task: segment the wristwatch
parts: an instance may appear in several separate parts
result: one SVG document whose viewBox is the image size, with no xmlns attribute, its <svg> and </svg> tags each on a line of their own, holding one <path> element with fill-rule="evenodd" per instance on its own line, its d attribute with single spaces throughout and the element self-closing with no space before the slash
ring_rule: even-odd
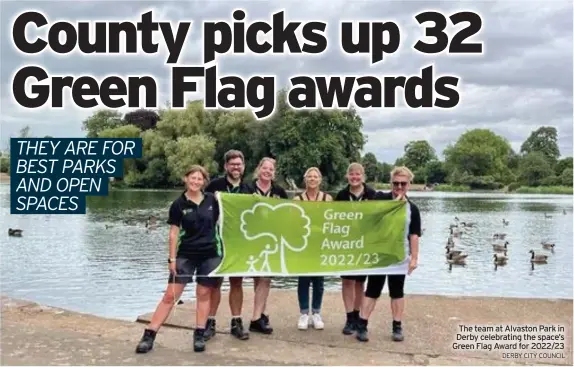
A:
<svg viewBox="0 0 574 367">
<path fill-rule="evenodd" d="M 168 258 L 168 263 L 173 263 L 177 260 L 175 258 Z"/>
</svg>

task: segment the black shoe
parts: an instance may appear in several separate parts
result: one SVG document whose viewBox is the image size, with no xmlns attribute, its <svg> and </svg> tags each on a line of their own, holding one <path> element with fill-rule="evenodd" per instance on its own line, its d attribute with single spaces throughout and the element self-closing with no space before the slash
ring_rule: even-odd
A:
<svg viewBox="0 0 574 367">
<path fill-rule="evenodd" d="M 207 341 L 209 340 L 216 335 L 216 320 L 214 319 L 208 319 L 207 321 L 205 330 L 204 335 L 205 341 Z"/>
<path fill-rule="evenodd" d="M 273 332 L 273 328 L 268 324 L 267 324 L 263 318 L 259 318 L 259 319 L 255 321 L 251 321 L 250 325 L 249 330 L 255 332 L 259 332 L 265 334 L 270 334 Z"/>
<path fill-rule="evenodd" d="M 141 339 L 136 348 L 136 353 L 146 353 L 152 350 L 156 334 L 156 332 L 152 330 L 146 329 Z"/>
<path fill-rule="evenodd" d="M 353 334 L 356 329 L 356 327 L 355 323 L 351 320 L 348 319 L 342 331 L 344 335 L 349 335 Z"/>
<path fill-rule="evenodd" d="M 247 340 L 249 339 L 249 335 L 244 329 L 241 318 L 233 318 L 231 321 L 231 334 L 240 340 Z"/>
<path fill-rule="evenodd" d="M 205 343 L 204 330 L 201 330 L 195 329 L 193 338 L 194 340 L 194 351 L 197 352 L 203 352 L 205 349 Z"/>
<path fill-rule="evenodd" d="M 356 331 L 357 331 L 356 335 L 356 339 L 362 342 L 368 342 L 369 340 L 368 335 L 368 331 L 367 326 L 361 323 L 360 322 L 357 326 Z"/>
<path fill-rule="evenodd" d="M 264 321 L 267 326 L 269 326 L 270 325 L 269 316 L 262 313 L 261 316 L 261 317 Z"/>
<path fill-rule="evenodd" d="M 397 327 L 393 327 L 392 337 L 393 341 L 403 341 L 404 339 L 404 338 L 401 325 Z"/>
</svg>

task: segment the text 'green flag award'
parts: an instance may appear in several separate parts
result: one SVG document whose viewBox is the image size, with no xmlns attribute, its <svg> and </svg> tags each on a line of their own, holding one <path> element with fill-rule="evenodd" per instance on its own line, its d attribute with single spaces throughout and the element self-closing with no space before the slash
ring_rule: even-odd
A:
<svg viewBox="0 0 574 367">
<path fill-rule="evenodd" d="M 254 195 L 219 193 L 220 214 L 220 238 L 223 249 L 223 259 L 219 267 L 210 274 L 221 276 L 287 276 L 316 275 L 407 274 L 409 247 L 407 237 L 410 215 L 410 205 L 405 201 L 319 202 L 275 199 Z"/>
</svg>

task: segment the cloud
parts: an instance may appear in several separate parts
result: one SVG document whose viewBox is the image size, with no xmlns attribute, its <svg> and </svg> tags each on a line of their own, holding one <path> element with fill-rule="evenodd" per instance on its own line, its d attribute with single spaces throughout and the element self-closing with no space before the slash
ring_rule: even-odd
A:
<svg viewBox="0 0 574 367">
<path fill-rule="evenodd" d="M 559 144 L 562 155 L 572 156 L 573 116 L 572 93 L 573 68 L 572 59 L 572 1 L 489 2 L 413 1 L 398 2 L 325 0 L 310 1 L 289 1 L 280 7 L 270 2 L 251 1 L 241 3 L 247 14 L 246 21 L 270 20 L 273 13 L 285 10 L 287 21 L 321 20 L 328 23 L 329 50 L 321 56 L 275 55 L 220 55 L 218 61 L 218 74 L 249 76 L 269 74 L 278 75 L 279 84 L 287 86 L 289 77 L 304 74 L 397 76 L 419 74 L 421 68 L 434 64 L 435 73 L 458 76 L 461 99 L 457 107 L 450 110 L 428 109 L 415 110 L 406 108 L 360 110 L 368 140 L 365 150 L 374 152 L 380 160 L 392 162 L 403 153 L 404 145 L 410 140 L 427 139 L 440 154 L 446 145 L 455 141 L 462 132 L 475 128 L 489 128 L 508 139 L 516 150 L 532 131 L 542 125 L 556 126 L 559 133 Z M 200 66 L 203 55 L 201 22 L 205 20 L 231 20 L 232 11 L 238 6 L 226 1 L 157 2 L 119 1 L 53 1 L 49 2 L 0 2 L 1 43 L 0 96 L 2 146 L 24 126 L 29 125 L 34 135 L 82 136 L 81 122 L 94 111 L 71 107 L 61 110 L 24 110 L 13 103 L 11 96 L 11 79 L 15 71 L 26 64 L 42 64 L 51 74 L 90 75 L 96 76 L 146 74 L 155 76 L 160 87 L 160 102 L 168 101 L 170 90 L 170 66 L 165 65 L 167 49 L 162 46 L 160 55 L 100 56 L 87 57 L 76 54 L 61 56 L 46 53 L 36 56 L 25 56 L 17 52 L 11 42 L 11 25 L 15 16 L 25 10 L 41 10 L 52 20 L 138 20 L 143 11 L 154 10 L 154 20 L 192 21 L 191 32 L 180 57 L 180 64 Z M 424 35 L 425 29 L 416 23 L 413 16 L 424 10 L 437 10 L 447 15 L 464 10 L 477 12 L 483 19 L 482 31 L 473 38 L 484 41 L 485 54 L 475 56 L 423 55 L 412 50 L 412 45 Z M 351 21 L 372 20 L 397 22 L 401 29 L 401 48 L 394 54 L 385 56 L 384 61 L 371 66 L 368 56 L 343 55 L 338 44 L 338 24 L 340 20 Z M 466 25 L 447 26 L 447 34 L 452 35 Z M 70 101 L 69 92 L 64 99 Z"/>
</svg>

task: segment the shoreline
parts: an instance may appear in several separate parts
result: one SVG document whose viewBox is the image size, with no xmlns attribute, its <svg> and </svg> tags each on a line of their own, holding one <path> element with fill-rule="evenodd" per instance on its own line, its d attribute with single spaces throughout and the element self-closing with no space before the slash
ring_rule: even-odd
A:
<svg viewBox="0 0 574 367">
<path fill-rule="evenodd" d="M 339 292 L 325 292 L 323 307 L 325 329 L 300 331 L 296 326 L 298 315 L 296 291 L 279 291 L 269 298 L 268 311 L 274 332 L 271 336 L 252 333 L 249 341 L 239 341 L 229 335 L 229 316 L 227 293 L 223 293 L 217 320 L 217 335 L 207 343 L 207 350 L 203 353 L 194 353 L 190 344 L 194 319 L 194 303 L 186 303 L 176 308 L 158 335 L 153 352 L 141 356 L 133 352 L 141 336 L 149 314 L 142 315 L 137 322 L 116 320 L 45 306 L 32 302 L 2 296 L 2 329 L 3 363 L 9 365 L 45 365 L 49 364 L 94 365 L 369 365 L 572 365 L 572 300 L 511 299 L 480 297 L 406 296 L 406 308 L 404 317 L 405 341 L 398 343 L 390 341 L 390 314 L 387 295 L 383 295 L 369 323 L 370 342 L 360 343 L 352 336 L 345 336 L 340 331 L 345 318 Z M 564 325 L 565 349 L 553 359 L 529 356 L 503 355 L 507 350 L 490 351 L 452 349 L 462 325 L 542 325 Z M 253 302 L 253 291 L 246 289 L 244 296 L 244 324 L 248 322 Z"/>
<path fill-rule="evenodd" d="M 561 192 L 562 189 L 566 190 L 568 187 L 565 186 L 555 191 L 541 192 L 535 187 L 522 186 L 513 191 L 509 191 L 505 188 L 496 190 L 486 190 L 458 189 L 448 184 L 442 184 L 443 188 L 426 190 L 424 184 L 412 184 L 410 191 L 415 192 L 422 192 L 459 193 L 468 193 L 483 194 L 487 193 L 504 194 L 521 194 L 526 195 L 530 194 L 535 195 L 559 195 L 570 196 L 574 195 L 574 190 L 570 192 Z M 137 191 L 160 192 L 179 191 L 181 188 L 141 188 L 119 187 L 112 184 L 110 187 L 110 191 Z M 390 185 L 375 183 L 368 183 L 377 190 L 381 190 L 386 191 L 390 190 Z M 5 173 L 0 173 L 0 184 L 10 184 L 11 180 L 9 175 Z M 304 190 L 301 189 L 297 190 L 286 190 L 288 194 L 294 194 L 302 192 Z"/>
</svg>

